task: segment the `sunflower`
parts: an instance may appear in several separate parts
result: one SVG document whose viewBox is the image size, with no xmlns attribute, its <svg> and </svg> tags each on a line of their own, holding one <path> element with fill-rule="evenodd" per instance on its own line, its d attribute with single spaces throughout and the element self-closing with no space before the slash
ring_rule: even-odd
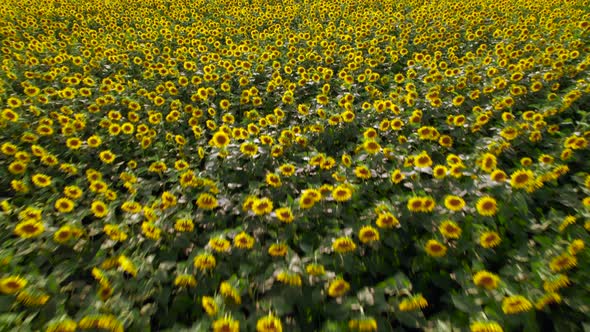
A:
<svg viewBox="0 0 590 332">
<path fill-rule="evenodd" d="M 245 142 L 240 145 L 240 151 L 245 155 L 251 157 L 255 156 L 258 152 L 258 145 L 249 142 Z"/>
<path fill-rule="evenodd" d="M 433 239 L 432 239 L 428 241 L 427 242 L 424 247 L 428 255 L 432 257 L 441 257 L 445 256 L 447 251 L 447 247 L 438 241 Z"/>
<path fill-rule="evenodd" d="M 376 141 L 372 140 L 367 140 L 363 143 L 363 147 L 366 152 L 370 154 L 376 154 L 380 152 L 381 151 L 381 147 Z"/>
<path fill-rule="evenodd" d="M 117 155 L 113 154 L 110 150 L 105 150 L 99 153 L 99 157 L 102 162 L 106 164 L 110 164 L 115 160 L 116 156 Z"/>
<path fill-rule="evenodd" d="M 555 292 L 562 288 L 563 288 L 567 287 L 571 285 L 571 282 L 568 276 L 563 274 L 556 274 L 558 275 L 553 275 L 548 278 L 550 279 L 545 280 L 543 284 L 543 289 L 547 292 Z"/>
<path fill-rule="evenodd" d="M 478 200 L 476 204 L 476 208 L 479 214 L 483 216 L 493 216 L 496 214 L 497 210 L 497 203 L 495 199 L 493 197 L 489 196 L 484 196 L 479 199 Z"/>
<path fill-rule="evenodd" d="M 359 165 L 361 166 L 357 166 L 354 170 L 354 173 L 356 177 L 367 180 L 368 179 L 370 179 L 372 175 L 371 172 L 371 171 L 368 167 L 364 165 Z"/>
<path fill-rule="evenodd" d="M 336 278 L 330 282 L 328 288 L 328 292 L 329 296 L 334 297 L 340 297 L 342 296 L 350 290 L 350 284 L 346 281 L 341 278 Z"/>
<path fill-rule="evenodd" d="M 44 293 L 37 292 L 33 293 L 25 290 L 21 290 L 16 297 L 16 301 L 28 307 L 42 306 L 42 305 L 46 304 L 50 297 L 50 296 Z"/>
<path fill-rule="evenodd" d="M 160 239 L 162 230 L 153 223 L 148 221 L 144 221 L 141 226 L 142 234 L 146 236 L 146 237 L 155 241 L 159 240 Z"/>
<path fill-rule="evenodd" d="M 54 321 L 48 324 L 46 330 L 44 331 L 49 332 L 75 332 L 78 324 L 73 320 L 69 319 L 65 319 L 58 321 Z"/>
<path fill-rule="evenodd" d="M 455 212 L 460 211 L 464 208 L 465 204 L 465 201 L 460 197 L 453 195 L 447 195 L 445 198 L 444 203 L 446 208 L 450 210 Z"/>
<path fill-rule="evenodd" d="M 424 168 L 432 166 L 433 163 L 431 158 L 426 152 L 422 152 L 422 153 L 414 157 L 414 166 L 418 168 Z"/>
<path fill-rule="evenodd" d="M 294 272 L 282 271 L 276 276 L 277 281 L 281 282 L 284 284 L 291 286 L 301 287 L 302 281 L 300 275 Z"/>
<path fill-rule="evenodd" d="M 111 315 L 90 315 L 82 317 L 78 323 L 79 329 L 99 329 L 111 331 L 116 332 L 124 332 L 124 327 L 123 323 L 118 320 L 115 316 Z"/>
<path fill-rule="evenodd" d="M 43 174 L 34 174 L 32 177 L 33 184 L 38 187 L 42 188 L 51 185 L 52 178 L 50 176 Z"/>
<path fill-rule="evenodd" d="M 567 248 L 568 253 L 575 256 L 577 254 L 584 249 L 585 245 L 584 241 L 581 239 L 574 239 L 568 246 L 568 250 Z"/>
<path fill-rule="evenodd" d="M 256 331 L 259 332 L 281 332 L 283 331 L 282 326 L 280 319 L 271 314 L 268 315 L 259 319 L 256 324 Z"/>
<path fill-rule="evenodd" d="M 22 193 L 26 193 L 29 192 L 29 188 L 27 184 L 22 181 L 18 180 L 12 180 L 11 183 L 11 187 L 14 191 Z"/>
<path fill-rule="evenodd" d="M 350 200 L 352 196 L 352 191 L 349 187 L 349 186 L 341 184 L 333 189 L 332 193 L 332 197 L 338 202 L 344 202 Z"/>
<path fill-rule="evenodd" d="M 55 242 L 62 244 L 66 242 L 72 238 L 73 234 L 71 227 L 67 225 L 65 225 L 61 227 L 54 233 L 53 238 Z"/>
<path fill-rule="evenodd" d="M 201 304 L 207 315 L 211 316 L 215 316 L 218 312 L 218 308 L 214 298 L 212 297 L 207 296 L 203 296 L 201 302 Z"/>
<path fill-rule="evenodd" d="M 126 273 L 136 278 L 138 271 L 134 264 L 130 259 L 123 255 L 118 256 L 118 265 L 121 270 Z"/>
<path fill-rule="evenodd" d="M 194 276 L 187 274 L 181 274 L 177 276 L 176 276 L 174 280 L 174 285 L 178 287 L 195 287 L 197 283 L 197 282 Z"/>
<path fill-rule="evenodd" d="M 30 206 L 28 206 L 18 214 L 19 219 L 32 219 L 40 221 L 42 218 L 42 210 L 38 208 Z"/>
<path fill-rule="evenodd" d="M 174 228 L 176 231 L 183 232 L 192 232 L 194 229 L 194 223 L 191 219 L 181 218 L 182 219 L 177 219 L 175 222 Z"/>
<path fill-rule="evenodd" d="M 96 200 L 92 202 L 91 206 L 91 210 L 95 217 L 100 218 L 106 217 L 109 211 L 108 208 L 105 203 L 99 200 Z"/>
<path fill-rule="evenodd" d="M 230 138 L 228 134 L 223 131 L 219 131 L 215 132 L 209 144 L 218 148 L 223 148 L 227 146 L 230 142 Z"/>
<path fill-rule="evenodd" d="M 363 226 L 359 231 L 358 237 L 361 242 L 366 244 L 372 242 L 379 241 L 379 232 L 374 227 L 370 226 Z"/>
<path fill-rule="evenodd" d="M 511 175 L 511 179 L 510 184 L 513 188 L 519 189 L 528 187 L 531 182 L 535 179 L 534 173 L 530 170 L 522 170 L 522 169 L 515 172 Z"/>
<path fill-rule="evenodd" d="M 168 191 L 166 191 L 162 193 L 161 198 L 163 205 L 164 208 L 172 207 L 177 205 L 178 200 L 176 196 L 172 193 Z"/>
<path fill-rule="evenodd" d="M 251 249 L 253 246 L 255 241 L 253 237 L 244 232 L 241 232 L 235 236 L 233 242 L 235 247 L 242 249 Z"/>
<path fill-rule="evenodd" d="M 353 319 L 348 322 L 348 326 L 350 330 L 354 330 L 364 332 L 368 332 L 377 331 L 378 326 L 376 320 L 372 317 L 364 317 L 360 319 Z"/>
<path fill-rule="evenodd" d="M 262 197 L 264 198 L 256 199 L 254 202 L 252 206 L 252 210 L 256 215 L 260 215 L 269 214 L 273 211 L 273 201 L 266 197 Z"/>
<path fill-rule="evenodd" d="M 215 251 L 218 252 L 226 252 L 230 250 L 231 249 L 231 245 L 230 241 L 227 240 L 222 237 L 214 237 L 216 238 L 211 238 L 208 243 L 209 247 Z"/>
<path fill-rule="evenodd" d="M 277 188 L 281 187 L 282 183 L 280 177 L 275 173 L 267 173 L 265 180 L 266 183 L 271 186 Z"/>
<path fill-rule="evenodd" d="M 166 171 L 168 167 L 167 166 L 164 162 L 160 161 L 156 161 L 152 163 L 151 163 L 149 167 L 148 166 L 148 171 L 151 172 L 160 174 Z"/>
<path fill-rule="evenodd" d="M 125 232 L 120 229 L 119 225 L 111 224 L 105 224 L 103 228 L 104 233 L 113 241 L 121 242 L 127 240 L 128 236 Z"/>
<path fill-rule="evenodd" d="M 336 252 L 342 254 L 342 253 L 346 253 L 354 251 L 356 249 L 356 245 L 352 239 L 348 237 L 342 237 L 335 239 L 333 243 L 332 244 L 332 249 Z"/>
<path fill-rule="evenodd" d="M 109 285 L 102 285 L 99 289 L 97 293 L 97 294 L 102 301 L 106 301 L 107 299 L 111 297 L 114 291 L 113 287 Z"/>
<path fill-rule="evenodd" d="M 562 298 L 559 294 L 554 292 L 550 292 L 545 294 L 535 302 L 535 307 L 537 310 L 541 310 L 546 306 L 552 304 L 558 304 L 562 302 Z"/>
<path fill-rule="evenodd" d="M 226 298 L 230 299 L 236 304 L 241 304 L 241 298 L 239 293 L 237 289 L 232 286 L 229 282 L 225 281 L 223 281 L 220 285 L 220 294 Z"/>
<path fill-rule="evenodd" d="M 470 324 L 470 331 L 473 332 L 502 332 L 504 331 L 500 324 L 496 322 L 492 321 L 477 321 Z"/>
<path fill-rule="evenodd" d="M 0 292 L 4 294 L 12 294 L 16 293 L 22 289 L 27 285 L 28 281 L 20 276 L 16 276 L 12 275 L 14 276 L 9 276 L 1 278 L 0 281 Z"/>
<path fill-rule="evenodd" d="M 8 169 L 11 174 L 17 175 L 21 174 L 25 172 L 27 167 L 27 164 L 24 163 L 19 161 L 14 161 L 9 165 Z"/>
<path fill-rule="evenodd" d="M 322 192 L 316 189 L 313 189 L 309 188 L 311 189 L 306 189 L 302 192 L 302 196 L 311 198 L 314 202 L 319 202 L 322 198 L 323 197 Z"/>
<path fill-rule="evenodd" d="M 351 156 L 347 154 L 343 154 L 341 157 L 342 164 L 346 167 L 350 167 L 352 164 L 352 158 Z"/>
<path fill-rule="evenodd" d="M 290 208 L 288 207 L 283 207 L 275 210 L 275 214 L 277 218 L 278 219 L 282 222 L 287 224 L 293 222 L 294 218 L 293 214 Z"/>
<path fill-rule="evenodd" d="M 271 244 L 268 250 L 268 254 L 274 257 L 283 257 L 287 254 L 288 250 L 288 248 L 286 244 L 280 243 L 276 243 L 278 244 Z"/>
<path fill-rule="evenodd" d="M 107 191 L 108 190 L 108 186 L 104 181 L 100 180 L 95 180 L 97 181 L 91 181 L 90 185 L 89 186 L 90 191 L 97 193 L 103 193 Z"/>
<path fill-rule="evenodd" d="M 492 290 L 497 288 L 500 281 L 500 280 L 499 276 L 488 271 L 482 270 L 473 275 L 473 280 L 476 286 L 482 287 L 488 290 Z"/>
<path fill-rule="evenodd" d="M 321 276 L 325 274 L 325 268 L 323 265 L 314 263 L 313 263 L 306 265 L 306 273 L 312 276 Z"/>
<path fill-rule="evenodd" d="M 66 213 L 72 211 L 74 207 L 74 202 L 67 198 L 61 198 L 57 199 L 54 205 L 55 209 L 62 213 Z"/>
<path fill-rule="evenodd" d="M 559 272 L 568 270 L 574 268 L 578 262 L 576 257 L 568 253 L 563 253 L 551 259 L 549 266 L 552 272 L 556 273 Z"/>
<path fill-rule="evenodd" d="M 216 267 L 216 260 L 214 256 L 205 252 L 194 257 L 193 262 L 194 267 L 198 268 L 202 271 L 211 270 Z"/>
<path fill-rule="evenodd" d="M 240 326 L 239 321 L 238 321 L 234 319 L 230 316 L 225 316 L 223 317 L 218 319 L 213 322 L 212 327 L 214 332 L 237 332 L 240 330 Z"/>
<path fill-rule="evenodd" d="M 377 219 L 376 223 L 378 227 L 383 228 L 392 228 L 397 226 L 400 224 L 398 219 L 392 214 L 388 212 L 382 212 L 384 213 L 379 213 Z"/>
<path fill-rule="evenodd" d="M 431 197 L 430 196 L 418 197 L 414 196 L 416 197 L 411 197 L 408 201 L 407 206 L 408 210 L 412 212 L 422 212 L 426 213 L 431 212 L 433 211 L 436 205 L 436 204 L 435 200 Z"/>
<path fill-rule="evenodd" d="M 497 170 L 492 171 L 491 175 L 490 176 L 491 179 L 496 182 L 503 182 L 507 180 L 507 175 L 504 171 L 496 169 Z"/>
<path fill-rule="evenodd" d="M 443 135 L 439 138 L 438 142 L 441 146 L 449 148 L 452 147 L 453 143 L 453 140 L 451 136 L 447 135 Z"/>
<path fill-rule="evenodd" d="M 217 207 L 218 206 L 218 202 L 216 198 L 212 195 L 208 193 L 201 193 L 198 197 L 196 203 L 198 207 L 207 210 L 211 210 Z"/>
<path fill-rule="evenodd" d="M 32 238 L 39 236 L 45 230 L 44 224 L 40 221 L 32 219 L 27 219 L 20 222 L 15 226 L 14 233 L 20 237 L 25 239 Z"/>
<path fill-rule="evenodd" d="M 411 197 L 408 201 L 407 206 L 408 210 L 412 212 L 419 212 L 423 210 L 423 201 L 421 197 Z"/>
<path fill-rule="evenodd" d="M 19 150 L 17 146 L 11 143 L 7 142 L 6 142 L 1 145 L 0 150 L 3 154 L 8 155 L 12 155 L 16 154 Z"/>
<path fill-rule="evenodd" d="M 524 297 L 520 295 L 513 295 L 515 296 L 510 296 L 503 299 L 502 304 L 502 309 L 505 314 L 516 314 L 528 311 L 532 309 L 533 307 L 532 303 Z"/>
<path fill-rule="evenodd" d="M 434 178 L 438 179 L 442 179 L 446 177 L 448 170 L 446 166 L 442 165 L 436 165 L 433 169 L 432 171 L 433 175 Z"/>
<path fill-rule="evenodd" d="M 279 169 L 280 173 L 284 176 L 292 176 L 295 172 L 295 166 L 291 164 L 284 164 L 279 167 Z"/>
<path fill-rule="evenodd" d="M 462 232 L 462 229 L 454 222 L 450 220 L 445 220 L 440 224 L 439 229 L 440 232 L 445 238 L 450 239 L 457 239 L 461 236 Z"/>
<path fill-rule="evenodd" d="M 501 241 L 501 237 L 500 236 L 497 232 L 491 231 L 486 231 L 480 235 L 479 241 L 480 245 L 484 248 L 493 248 L 499 245 Z"/>
<path fill-rule="evenodd" d="M 75 137 L 71 138 L 68 138 L 66 141 L 66 145 L 69 149 L 73 150 L 77 150 L 82 146 L 82 142 L 79 138 Z"/>
<path fill-rule="evenodd" d="M 66 186 L 63 191 L 64 195 L 68 198 L 73 199 L 77 199 L 81 197 L 83 193 L 82 189 L 80 187 L 73 185 L 71 186 Z"/>
<path fill-rule="evenodd" d="M 426 308 L 428 304 L 427 300 L 424 298 L 422 294 L 418 294 L 413 296 L 405 298 L 399 303 L 398 307 L 400 311 L 414 311 L 414 310 Z"/>
<path fill-rule="evenodd" d="M 497 161 L 496 156 L 490 153 L 485 153 L 481 159 L 480 163 L 480 167 L 484 172 L 489 173 L 496 169 L 497 165 Z"/>
<path fill-rule="evenodd" d="M 98 268 L 94 267 L 93 267 L 91 271 L 91 273 L 94 279 L 102 286 L 106 286 L 110 285 L 110 282 L 104 272 Z"/>
<path fill-rule="evenodd" d="M 575 216 L 569 215 L 563 219 L 558 228 L 560 232 L 563 232 L 567 227 L 576 223 L 577 219 Z"/>
</svg>

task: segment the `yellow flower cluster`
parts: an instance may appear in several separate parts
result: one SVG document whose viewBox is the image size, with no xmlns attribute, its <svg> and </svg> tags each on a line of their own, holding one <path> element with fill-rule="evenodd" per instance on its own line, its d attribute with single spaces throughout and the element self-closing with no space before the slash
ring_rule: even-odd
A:
<svg viewBox="0 0 590 332">
<path fill-rule="evenodd" d="M 297 327 L 297 323 L 259 310 L 273 306 L 268 284 L 313 296 L 319 303 L 342 305 L 343 300 L 390 277 L 388 270 L 409 275 L 410 283 L 392 293 L 400 311 L 412 316 L 420 309 L 447 310 L 430 303 L 431 283 L 448 269 L 467 295 L 497 301 L 504 287 L 521 295 L 506 296 L 500 304 L 504 313 L 510 315 L 568 302 L 565 287 L 588 293 L 581 285 L 588 265 L 587 243 L 590 182 L 588 154 L 590 134 L 585 108 L 590 92 L 590 7 L 588 1 L 401 0 L 233 1 L 218 0 L 31 1 L 4 0 L 0 5 L 0 171 L 3 193 L 0 205 L 0 227 L 6 231 L 0 242 L 0 292 L 22 307 L 43 306 L 53 300 L 70 308 L 79 295 L 108 309 L 109 314 L 76 313 L 77 322 L 65 317 L 41 317 L 48 332 L 94 329 L 121 331 L 136 318 L 160 323 L 171 286 L 176 297 L 199 298 L 214 331 L 240 331 L 244 311 L 257 318 L 255 330 L 274 332 Z M 339 328 L 375 332 L 384 314 L 370 305 L 339 320 Z M 464 330 L 502 332 L 502 324 L 483 317 L 471 317 Z M 534 291 L 521 287 L 522 279 L 543 287 Z M 126 312 L 142 311 L 140 316 L 118 319 Z M 188 320 L 200 317 L 184 309 Z"/>
</svg>

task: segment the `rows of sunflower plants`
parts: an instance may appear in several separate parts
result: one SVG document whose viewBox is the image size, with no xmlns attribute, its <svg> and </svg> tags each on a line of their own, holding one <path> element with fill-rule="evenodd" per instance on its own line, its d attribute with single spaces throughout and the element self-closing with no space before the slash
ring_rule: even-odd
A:
<svg viewBox="0 0 590 332">
<path fill-rule="evenodd" d="M 589 126 L 590 84 L 590 2 L 586 0 L 334 0 L 4 0 L 0 4 L 0 331 L 241 331 L 588 331 L 590 327 L 590 179 Z"/>
</svg>

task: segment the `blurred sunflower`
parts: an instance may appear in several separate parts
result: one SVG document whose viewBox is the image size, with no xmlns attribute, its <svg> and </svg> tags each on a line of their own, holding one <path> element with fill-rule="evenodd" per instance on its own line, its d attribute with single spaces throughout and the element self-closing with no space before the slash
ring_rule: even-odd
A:
<svg viewBox="0 0 590 332">
<path fill-rule="evenodd" d="M 500 324 L 496 322 L 492 321 L 476 321 L 470 324 L 470 331 L 473 332 L 502 332 L 504 331 Z"/>
<path fill-rule="evenodd" d="M 195 267 L 202 271 L 211 270 L 216 267 L 216 260 L 214 256 L 205 252 L 194 257 L 193 262 L 194 267 Z"/>
<path fill-rule="evenodd" d="M 497 203 L 495 199 L 493 197 L 489 196 L 484 196 L 480 198 L 479 198 L 476 204 L 476 208 L 479 214 L 483 216 L 493 216 L 496 214 L 497 210 Z"/>
<path fill-rule="evenodd" d="M 482 287 L 489 290 L 492 290 L 497 288 L 500 281 L 500 277 L 488 271 L 482 270 L 483 271 L 479 271 L 473 275 L 473 280 L 476 286 Z"/>
<path fill-rule="evenodd" d="M 370 226 L 363 226 L 359 231 L 358 236 L 360 241 L 365 244 L 370 243 L 377 241 L 379 241 L 380 235 L 379 237 L 379 232 L 374 227 Z"/>
<path fill-rule="evenodd" d="M 214 332 L 237 332 L 240 330 L 240 326 L 239 321 L 238 321 L 234 319 L 230 316 L 225 316 L 223 317 L 218 319 L 213 322 L 212 327 Z"/>
<path fill-rule="evenodd" d="M 329 283 L 328 288 L 328 292 L 329 296 L 334 297 L 340 297 L 342 296 L 350 290 L 350 285 L 348 282 L 341 278 L 336 278 Z"/>
<path fill-rule="evenodd" d="M 256 331 L 259 332 L 282 332 L 283 330 L 282 325 L 280 319 L 271 314 L 268 315 L 263 317 L 259 319 L 258 320 L 256 324 Z"/>
<path fill-rule="evenodd" d="M 17 275 L 12 275 L 10 276 L 4 277 L 0 279 L 0 291 L 4 294 L 14 294 L 24 288 L 28 283 L 26 279 L 21 277 Z"/>
<path fill-rule="evenodd" d="M 532 303 L 524 297 L 520 295 L 512 295 L 514 296 L 509 296 L 503 299 L 502 304 L 502 311 L 506 314 L 516 314 L 528 311 L 532 309 L 533 307 Z"/>
<path fill-rule="evenodd" d="M 399 304 L 398 307 L 400 311 L 412 311 L 425 308 L 429 305 L 427 301 L 423 296 L 422 294 L 417 294 L 412 296 L 404 298 Z"/>
<path fill-rule="evenodd" d="M 348 237 L 341 237 L 336 239 L 335 239 L 332 244 L 332 249 L 336 252 L 342 254 L 342 253 L 346 253 L 354 251 L 356 249 L 356 245 L 352 239 Z"/>
<path fill-rule="evenodd" d="M 266 197 L 262 197 L 264 198 L 257 199 L 253 202 L 252 209 L 253 212 L 257 215 L 262 215 L 269 214 L 272 212 L 273 208 L 273 201 Z"/>
<path fill-rule="evenodd" d="M 214 209 L 218 206 L 218 202 L 216 198 L 212 195 L 208 193 L 201 193 L 198 197 L 196 201 L 197 206 L 205 210 L 210 210 Z"/>
<path fill-rule="evenodd" d="M 441 257 L 445 256 L 447 251 L 447 247 L 441 243 L 436 240 L 432 239 L 425 244 L 424 248 L 427 254 L 432 257 Z"/>
<path fill-rule="evenodd" d="M 218 312 L 218 308 L 214 298 L 207 296 L 203 296 L 201 302 L 201 304 L 207 315 L 211 316 L 215 316 Z"/>
<path fill-rule="evenodd" d="M 440 232 L 445 238 L 450 239 L 457 239 L 461 236 L 462 232 L 462 229 L 454 222 L 450 220 L 445 220 L 440 224 L 439 229 Z"/>
<path fill-rule="evenodd" d="M 36 237 L 40 235 L 44 232 L 45 228 L 44 224 L 40 221 L 32 219 L 28 219 L 23 221 L 22 221 L 17 224 L 14 229 L 14 233 L 18 236 L 24 239 L 32 238 Z"/>
<path fill-rule="evenodd" d="M 493 248 L 499 245 L 501 241 L 501 237 L 500 236 L 497 232 L 491 231 L 487 231 L 485 232 L 484 232 L 480 235 L 479 240 L 480 245 L 484 248 Z"/>
</svg>

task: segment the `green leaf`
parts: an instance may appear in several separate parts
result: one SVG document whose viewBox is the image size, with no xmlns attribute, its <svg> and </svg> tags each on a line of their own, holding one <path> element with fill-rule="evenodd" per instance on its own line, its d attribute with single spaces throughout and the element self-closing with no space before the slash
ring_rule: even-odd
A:
<svg viewBox="0 0 590 332">
<path fill-rule="evenodd" d="M 426 321 L 422 313 L 423 312 L 415 311 L 406 312 L 400 311 L 396 311 L 394 314 L 397 319 L 404 325 L 408 327 L 414 328 L 418 328 L 426 326 Z"/>
<path fill-rule="evenodd" d="M 477 305 L 474 299 L 467 295 L 453 294 L 452 296 L 451 294 L 451 299 L 454 306 L 458 309 L 466 313 L 475 313 L 481 311 L 481 306 Z"/>
</svg>

